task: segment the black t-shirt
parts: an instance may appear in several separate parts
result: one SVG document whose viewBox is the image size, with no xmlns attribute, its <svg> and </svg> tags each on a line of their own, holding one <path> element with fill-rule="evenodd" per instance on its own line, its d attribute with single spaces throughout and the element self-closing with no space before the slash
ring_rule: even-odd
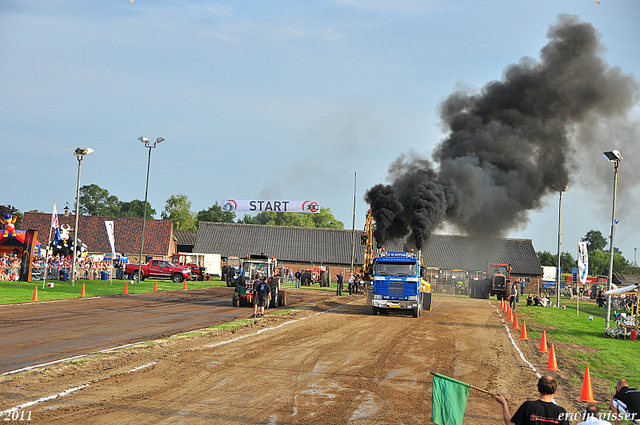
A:
<svg viewBox="0 0 640 425">
<path fill-rule="evenodd" d="M 553 403 L 547 402 L 540 400 L 528 401 L 524 402 L 512 417 L 511 421 L 517 425 L 550 425 L 554 424 L 569 425 L 567 414 L 565 409 Z"/>
<path fill-rule="evenodd" d="M 640 418 L 640 391 L 634 388 L 630 388 L 626 386 L 620 389 L 613 397 L 617 399 L 624 403 L 627 407 L 627 412 L 631 414 L 636 413 L 635 419 Z"/>
<path fill-rule="evenodd" d="M 263 281 L 259 280 L 258 280 L 254 282 L 254 287 L 256 291 L 258 297 L 267 298 L 269 293 L 271 292 L 271 289 L 269 284 Z"/>
</svg>

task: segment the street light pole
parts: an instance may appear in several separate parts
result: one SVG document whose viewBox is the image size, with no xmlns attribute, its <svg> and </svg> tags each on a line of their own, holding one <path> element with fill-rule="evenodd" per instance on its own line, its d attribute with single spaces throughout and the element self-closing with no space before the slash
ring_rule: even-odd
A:
<svg viewBox="0 0 640 425">
<path fill-rule="evenodd" d="M 562 215 L 562 196 L 563 192 L 567 191 L 569 187 L 567 186 L 561 187 L 554 185 L 551 186 L 555 189 L 559 191 L 559 213 L 558 236 L 558 262 L 556 280 L 556 307 L 560 308 L 560 299 L 561 277 L 561 237 Z"/>
<path fill-rule="evenodd" d="M 616 204 L 617 198 L 618 176 L 618 167 L 620 162 L 623 158 L 618 150 L 613 150 L 608 152 L 604 152 L 604 157 L 614 164 L 613 202 L 612 213 L 612 219 L 610 239 L 610 255 L 608 276 L 607 291 L 611 291 L 612 285 L 612 278 L 614 251 L 615 230 L 616 220 Z M 611 297 L 610 293 L 607 297 L 607 301 L 606 322 L 605 320 L 606 329 L 609 329 L 610 323 L 611 301 Z"/>
<path fill-rule="evenodd" d="M 161 137 L 158 137 L 154 143 L 150 145 L 148 138 L 144 137 L 139 137 L 138 140 L 144 144 L 145 148 L 148 148 L 148 160 L 146 178 L 145 193 L 144 204 L 143 223 L 141 239 L 141 244 L 139 260 L 139 265 L 137 273 L 137 283 L 140 284 L 141 274 L 141 270 L 143 250 L 144 239 L 146 223 L 147 200 L 148 190 L 149 173 L 150 165 L 151 153 L 151 149 L 157 147 L 155 146 L 165 140 Z"/>
<path fill-rule="evenodd" d="M 77 188 L 75 211 L 74 243 L 73 248 L 72 262 L 71 277 L 71 286 L 75 286 L 75 276 L 77 251 L 78 237 L 79 215 L 79 193 L 80 187 L 81 167 L 81 163 L 85 155 L 87 155 L 94 151 L 93 149 L 89 148 L 78 148 L 74 151 L 74 155 L 77 157 L 78 163 Z"/>
</svg>

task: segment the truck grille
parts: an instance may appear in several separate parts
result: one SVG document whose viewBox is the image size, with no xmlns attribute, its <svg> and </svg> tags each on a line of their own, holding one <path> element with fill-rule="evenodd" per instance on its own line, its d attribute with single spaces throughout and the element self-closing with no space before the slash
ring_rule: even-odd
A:
<svg viewBox="0 0 640 425">
<path fill-rule="evenodd" d="M 401 298 L 405 296 L 403 293 L 403 283 L 401 282 L 389 282 L 389 286 L 388 293 L 389 291 L 389 296 L 395 298 Z"/>
</svg>

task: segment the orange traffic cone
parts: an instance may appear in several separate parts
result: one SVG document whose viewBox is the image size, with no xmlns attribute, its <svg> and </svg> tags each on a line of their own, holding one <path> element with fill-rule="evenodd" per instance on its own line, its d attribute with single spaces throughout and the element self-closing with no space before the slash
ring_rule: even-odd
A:
<svg viewBox="0 0 640 425">
<path fill-rule="evenodd" d="M 546 330 L 543 330 L 543 332 L 540 347 L 538 351 L 539 352 L 544 353 L 548 352 L 546 337 Z"/>
<path fill-rule="evenodd" d="M 517 315 L 516 311 L 515 313 L 514 311 L 513 325 L 512 329 L 520 329 L 518 322 Z"/>
<path fill-rule="evenodd" d="M 508 309 L 508 321 L 511 322 L 513 321 L 513 317 L 511 308 L 509 306 Z"/>
<path fill-rule="evenodd" d="M 122 293 L 126 294 L 129 294 L 128 287 L 128 282 L 125 282 L 124 292 Z"/>
<path fill-rule="evenodd" d="M 86 296 L 85 284 L 83 281 L 82 288 L 80 296 L 82 297 Z"/>
<path fill-rule="evenodd" d="M 553 343 L 551 343 L 550 347 L 548 365 L 546 370 L 553 371 L 559 371 L 556 359 L 554 347 Z"/>
<path fill-rule="evenodd" d="M 187 290 L 188 289 L 187 286 L 187 281 L 185 280 L 183 284 L 183 290 Z"/>
<path fill-rule="evenodd" d="M 501 300 L 500 308 L 504 311 L 504 300 L 502 297 Z"/>
<path fill-rule="evenodd" d="M 32 296 L 32 301 L 38 301 L 38 290 L 37 286 L 35 286 L 34 291 L 33 298 Z"/>
<path fill-rule="evenodd" d="M 528 336 L 527 334 L 525 321 L 523 319 L 523 322 L 521 334 L 520 339 L 523 340 L 528 340 Z"/>
<path fill-rule="evenodd" d="M 153 291 L 158 291 L 157 285 L 157 281 L 158 280 L 154 281 L 154 286 Z"/>
<path fill-rule="evenodd" d="M 594 403 L 595 401 L 593 396 L 593 392 L 591 383 L 589 367 L 587 365 L 585 372 L 582 389 L 581 396 L 576 400 L 579 402 L 585 402 Z"/>
</svg>

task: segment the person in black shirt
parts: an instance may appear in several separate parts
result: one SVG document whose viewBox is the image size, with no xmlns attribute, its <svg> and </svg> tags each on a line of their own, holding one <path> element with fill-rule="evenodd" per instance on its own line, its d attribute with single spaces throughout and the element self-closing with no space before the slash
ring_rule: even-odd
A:
<svg viewBox="0 0 640 425">
<path fill-rule="evenodd" d="M 261 280 L 261 274 L 256 274 L 256 279 L 254 282 L 254 314 L 249 318 L 262 318 L 263 316 L 265 306 L 269 296 L 271 292 L 271 289 L 269 284 Z"/>
<path fill-rule="evenodd" d="M 566 410 L 553 402 L 553 396 L 557 390 L 557 384 L 554 378 L 550 376 L 544 376 L 539 379 L 538 384 L 539 399 L 534 401 L 525 401 L 516 412 L 513 416 L 510 415 L 506 399 L 499 393 L 492 396 L 497 402 L 503 406 L 503 417 L 505 425 L 548 425 L 552 424 L 563 425 L 569 425 L 568 416 Z"/>
<path fill-rule="evenodd" d="M 342 288 L 343 290 L 343 273 L 341 272 L 336 275 L 337 281 L 336 294 L 337 296 L 341 296 Z"/>
<path fill-rule="evenodd" d="M 622 379 L 617 382 L 616 388 L 616 392 L 610 403 L 610 409 L 615 415 L 615 425 L 619 425 L 619 418 L 624 418 L 636 424 L 640 424 L 640 391 L 635 388 L 629 388 L 627 380 Z"/>
</svg>

